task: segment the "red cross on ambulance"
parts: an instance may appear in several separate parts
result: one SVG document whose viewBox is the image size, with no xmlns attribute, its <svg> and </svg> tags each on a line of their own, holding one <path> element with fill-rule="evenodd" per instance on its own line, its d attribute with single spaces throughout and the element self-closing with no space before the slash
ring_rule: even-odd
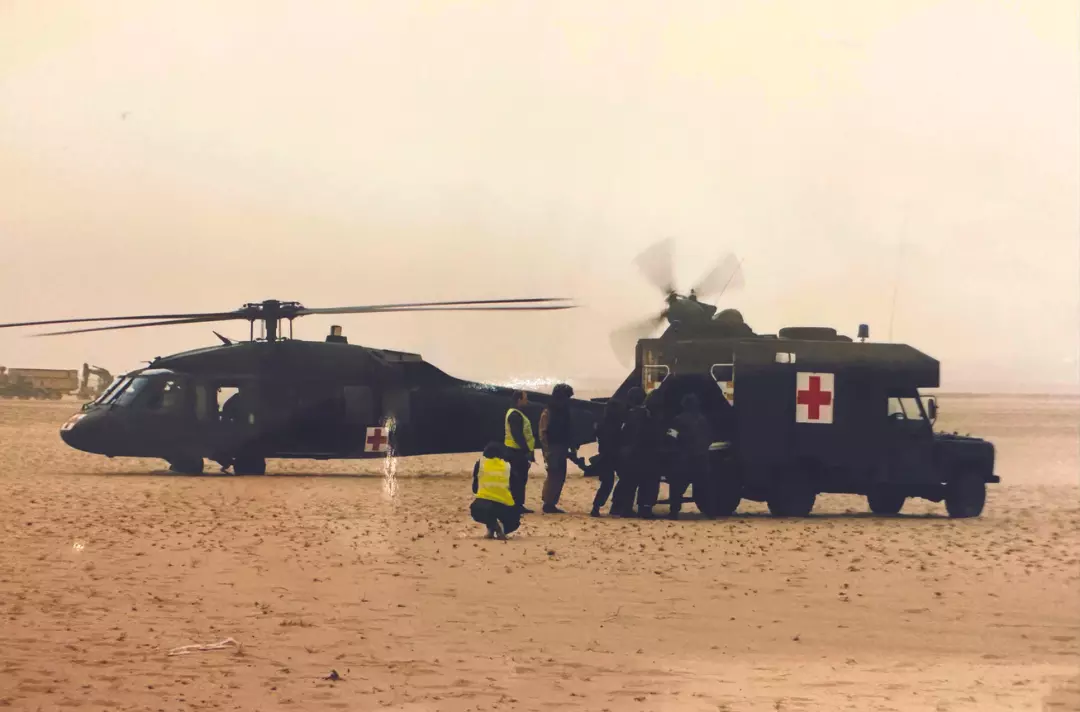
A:
<svg viewBox="0 0 1080 712">
<path fill-rule="evenodd" d="M 796 399 L 796 423 L 818 423 L 831 424 L 833 420 L 833 411 L 835 396 L 834 374 L 830 373 L 797 372 Z"/>
</svg>

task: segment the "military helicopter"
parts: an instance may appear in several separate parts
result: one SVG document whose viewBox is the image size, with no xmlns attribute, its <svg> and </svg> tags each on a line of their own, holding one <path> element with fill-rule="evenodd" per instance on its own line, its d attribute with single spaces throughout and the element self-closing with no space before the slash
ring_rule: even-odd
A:
<svg viewBox="0 0 1080 712">
<path fill-rule="evenodd" d="M 714 336 L 737 332 L 744 335 L 752 334 L 737 310 L 727 309 L 717 312 L 717 307 L 699 300 L 715 294 L 719 300 L 727 291 L 740 289 L 744 284 L 740 259 L 730 253 L 723 255 L 686 295 L 679 294 L 675 286 L 673 262 L 674 244 L 671 239 L 664 239 L 643 251 L 634 259 L 634 263 L 649 282 L 661 292 L 666 306 L 659 312 L 644 319 L 633 322 L 611 333 L 610 340 L 613 351 L 624 366 L 629 368 L 635 361 L 635 348 L 642 339 L 648 339 L 667 320 L 668 327 L 659 338 L 685 338 Z"/>
<path fill-rule="evenodd" d="M 235 321 L 249 321 L 249 341 L 235 341 L 215 332 L 221 344 L 156 358 L 146 367 L 123 375 L 63 425 L 60 434 L 65 443 L 78 450 L 113 457 L 164 458 L 173 471 L 189 474 L 203 473 L 205 458 L 241 474 L 265 474 L 267 458 L 328 460 L 470 452 L 480 452 L 490 440 L 503 440 L 505 415 L 514 389 L 454 378 L 416 354 L 349 344 L 340 326 L 333 326 L 323 342 L 293 339 L 293 320 L 304 316 L 443 311 L 546 311 L 573 308 L 564 298 L 525 298 L 308 308 L 298 302 L 269 299 L 222 312 L 79 318 L 0 324 L 0 328 L 97 322 L 134 322 L 36 334 L 46 336 L 159 326 Z M 581 443 L 590 442 L 601 404 L 572 399 L 570 405 L 575 434 Z M 529 403 L 524 412 L 535 423 L 550 395 L 528 390 Z M 255 323 L 260 322 L 260 335 L 256 338 Z M 289 337 L 282 335 L 287 321 Z"/>
</svg>

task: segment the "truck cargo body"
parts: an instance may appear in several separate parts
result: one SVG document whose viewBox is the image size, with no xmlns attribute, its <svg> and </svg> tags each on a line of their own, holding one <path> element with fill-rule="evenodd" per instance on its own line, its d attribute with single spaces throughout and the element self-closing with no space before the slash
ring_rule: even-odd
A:
<svg viewBox="0 0 1080 712">
<path fill-rule="evenodd" d="M 906 430 L 931 427 L 929 421 L 903 422 L 890 418 L 890 400 L 918 397 L 918 389 L 938 387 L 939 362 L 906 345 L 841 342 L 800 342 L 796 345 L 779 339 L 774 342 L 763 341 L 739 344 L 734 351 L 735 435 L 743 479 L 751 494 L 763 498 L 763 492 L 753 491 L 770 485 L 781 473 L 797 468 L 811 475 L 820 491 L 861 493 L 888 481 L 902 481 L 909 485 L 930 484 L 940 480 L 931 460 L 931 439 L 908 437 Z M 829 382 L 827 397 L 828 418 L 797 417 L 798 393 L 808 394 L 810 389 L 800 391 L 799 373 L 805 382 L 813 378 Z"/>
<path fill-rule="evenodd" d="M 58 399 L 77 390 L 80 384 L 78 371 L 73 369 L 51 369 L 12 368 L 4 370 L 0 377 L 0 396 L 10 397 Z"/>
</svg>

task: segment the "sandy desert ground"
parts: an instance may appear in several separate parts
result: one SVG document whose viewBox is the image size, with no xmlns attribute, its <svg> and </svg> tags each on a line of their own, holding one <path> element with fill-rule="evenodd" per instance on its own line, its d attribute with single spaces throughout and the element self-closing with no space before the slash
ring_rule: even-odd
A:
<svg viewBox="0 0 1080 712">
<path fill-rule="evenodd" d="M 910 502 L 899 518 L 870 517 L 861 498 L 825 495 L 809 520 L 774 520 L 752 503 L 728 520 L 687 519 L 681 522 L 592 519 L 585 514 L 596 483 L 573 468 L 565 497 L 566 517 L 532 515 L 509 543 L 486 541 L 468 516 L 470 456 L 339 463 L 271 462 L 268 477 L 164 476 L 160 461 L 108 460 L 68 450 L 56 434 L 74 404 L 0 402 L 0 706 L 14 709 L 161 710 L 769 710 L 1080 710 L 1080 399 L 943 396 L 940 426 L 989 437 L 997 444 L 1002 486 L 992 487 L 985 515 L 977 520 L 949 521 L 941 504 Z M 242 647 L 170 656 L 177 646 L 216 643 L 231 637 Z M 537 502 L 542 474 L 533 468 L 529 504 Z"/>
</svg>

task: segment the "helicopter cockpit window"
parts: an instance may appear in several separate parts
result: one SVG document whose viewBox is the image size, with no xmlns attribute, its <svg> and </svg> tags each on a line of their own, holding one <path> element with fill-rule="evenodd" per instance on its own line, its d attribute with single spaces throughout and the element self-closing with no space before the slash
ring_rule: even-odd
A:
<svg viewBox="0 0 1080 712">
<path fill-rule="evenodd" d="M 916 421 L 925 420 L 917 399 L 913 397 L 899 396 L 891 396 L 888 402 L 888 417 L 900 420 Z"/>
<path fill-rule="evenodd" d="M 158 381 L 148 388 L 149 395 L 146 402 L 146 409 L 163 412 L 173 412 L 179 410 L 183 404 L 183 391 L 179 382 L 172 380 Z"/>
<path fill-rule="evenodd" d="M 150 379 L 146 377 L 135 377 L 126 387 L 118 388 L 118 394 L 113 403 L 118 407 L 129 407 L 150 384 Z"/>
<path fill-rule="evenodd" d="M 96 405 L 104 404 L 110 401 L 118 395 L 118 390 L 123 384 L 127 383 L 130 379 L 123 376 L 119 376 L 114 378 L 112 382 L 103 390 L 99 396 L 89 404 Z"/>
<path fill-rule="evenodd" d="M 129 377 L 119 377 L 110 385 L 94 403 L 103 405 L 115 402 L 120 395 L 127 387 L 131 383 L 133 379 Z"/>
</svg>

